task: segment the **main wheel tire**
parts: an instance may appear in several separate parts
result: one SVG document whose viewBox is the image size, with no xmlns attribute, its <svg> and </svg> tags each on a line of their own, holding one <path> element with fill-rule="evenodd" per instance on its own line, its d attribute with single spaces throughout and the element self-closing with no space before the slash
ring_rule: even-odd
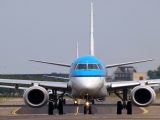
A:
<svg viewBox="0 0 160 120">
<path fill-rule="evenodd" d="M 126 108 L 127 110 L 127 114 L 131 115 L 132 113 L 132 103 L 133 102 L 129 101 L 128 100 Z"/>
<path fill-rule="evenodd" d="M 117 113 L 118 115 L 122 114 L 122 108 L 123 110 L 122 104 L 121 100 L 120 102 L 119 100 L 117 103 Z"/>
<path fill-rule="evenodd" d="M 62 115 L 63 113 L 63 101 L 61 100 L 59 100 L 59 104 L 58 108 L 59 112 L 59 115 Z"/>
<path fill-rule="evenodd" d="M 53 111 L 54 107 L 53 102 L 49 102 L 48 105 L 48 115 L 53 115 Z"/>
</svg>

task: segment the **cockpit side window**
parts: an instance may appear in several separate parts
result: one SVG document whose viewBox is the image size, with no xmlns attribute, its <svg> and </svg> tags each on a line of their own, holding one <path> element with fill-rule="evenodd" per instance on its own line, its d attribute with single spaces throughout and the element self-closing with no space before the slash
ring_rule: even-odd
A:
<svg viewBox="0 0 160 120">
<path fill-rule="evenodd" d="M 87 64 L 78 64 L 76 68 L 76 69 L 81 70 L 86 70 L 87 68 Z"/>
<path fill-rule="evenodd" d="M 74 64 L 72 69 L 76 69 L 77 65 L 78 64 Z"/>
<path fill-rule="evenodd" d="M 98 64 L 99 69 L 101 69 L 102 71 L 103 68 L 101 64 Z"/>
</svg>

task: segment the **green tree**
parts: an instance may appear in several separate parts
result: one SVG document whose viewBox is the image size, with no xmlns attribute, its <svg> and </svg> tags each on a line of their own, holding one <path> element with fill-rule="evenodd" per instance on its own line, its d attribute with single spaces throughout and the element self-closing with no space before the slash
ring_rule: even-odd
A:
<svg viewBox="0 0 160 120">
<path fill-rule="evenodd" d="M 160 66 L 156 69 L 158 70 L 149 70 L 147 73 L 150 79 L 160 79 Z"/>
</svg>

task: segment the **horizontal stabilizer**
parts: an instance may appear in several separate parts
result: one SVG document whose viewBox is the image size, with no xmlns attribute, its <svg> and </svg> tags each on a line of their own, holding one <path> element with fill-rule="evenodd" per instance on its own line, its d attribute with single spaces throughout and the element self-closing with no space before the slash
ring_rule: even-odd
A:
<svg viewBox="0 0 160 120">
<path fill-rule="evenodd" d="M 54 65 L 59 66 L 67 67 L 71 67 L 71 65 L 59 63 L 48 62 L 44 61 L 31 60 L 29 60 L 29 61 L 41 63 Z"/>
<path fill-rule="evenodd" d="M 118 67 L 121 66 L 133 64 L 140 63 L 144 62 L 153 61 L 153 59 L 149 59 L 147 60 L 143 60 L 130 62 L 122 63 L 117 64 L 107 65 L 106 68 Z"/>
</svg>

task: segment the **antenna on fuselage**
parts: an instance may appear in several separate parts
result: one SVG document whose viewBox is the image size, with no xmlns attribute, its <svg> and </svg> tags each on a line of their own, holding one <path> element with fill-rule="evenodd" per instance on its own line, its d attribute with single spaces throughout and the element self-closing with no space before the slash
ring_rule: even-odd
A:
<svg viewBox="0 0 160 120">
<path fill-rule="evenodd" d="M 90 40 L 90 55 L 94 56 L 94 36 L 93 35 L 94 31 L 93 18 L 93 14 L 94 16 L 93 11 L 93 0 L 91 0 L 91 27 Z"/>
</svg>

